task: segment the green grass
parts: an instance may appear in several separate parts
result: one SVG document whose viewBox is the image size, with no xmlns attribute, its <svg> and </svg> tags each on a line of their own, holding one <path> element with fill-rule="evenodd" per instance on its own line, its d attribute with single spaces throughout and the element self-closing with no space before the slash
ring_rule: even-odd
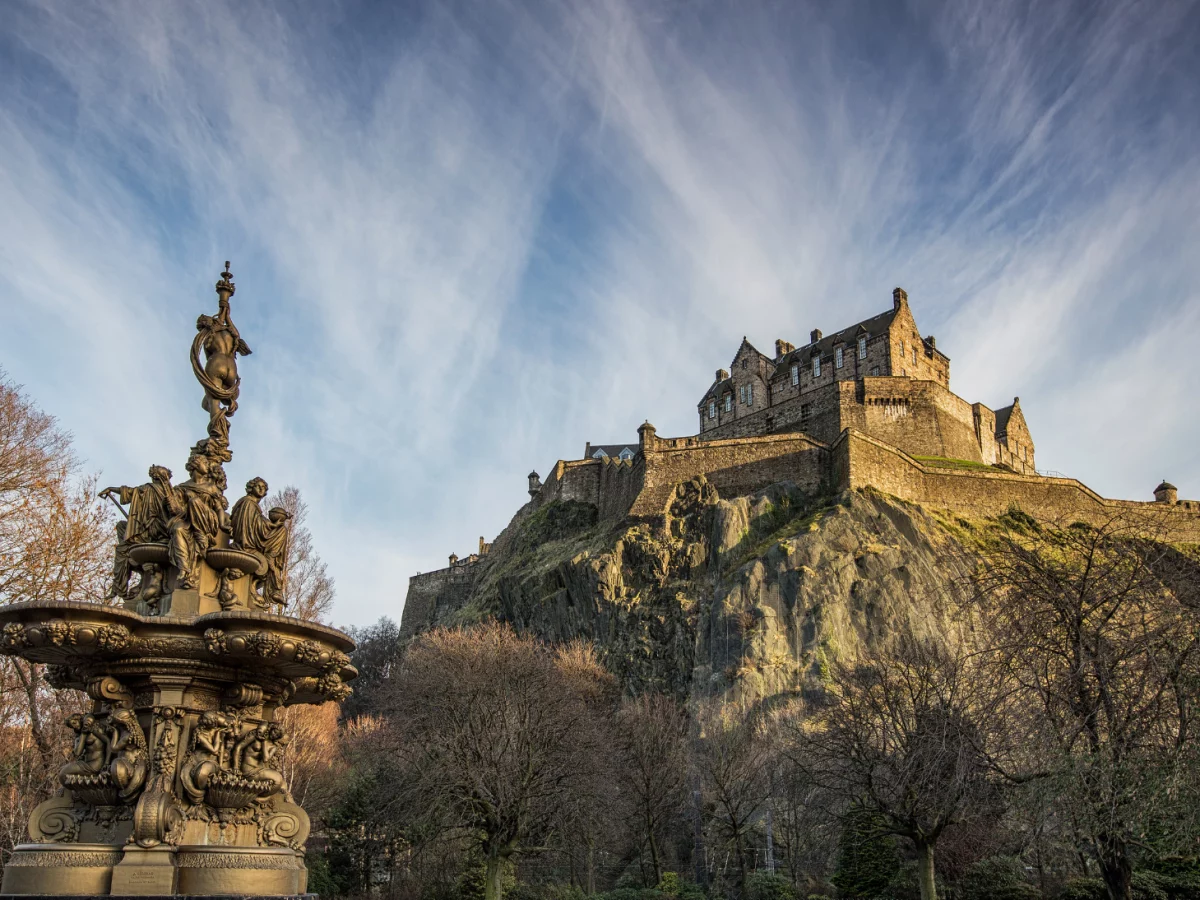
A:
<svg viewBox="0 0 1200 900">
<path fill-rule="evenodd" d="M 980 462 L 936 456 L 913 456 L 912 458 L 926 465 L 943 468 L 955 468 L 994 471 L 996 467 Z"/>
</svg>

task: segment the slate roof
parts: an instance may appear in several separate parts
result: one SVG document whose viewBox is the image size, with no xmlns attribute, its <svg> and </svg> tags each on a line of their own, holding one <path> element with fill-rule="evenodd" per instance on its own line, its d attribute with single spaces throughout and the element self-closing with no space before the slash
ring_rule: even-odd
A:
<svg viewBox="0 0 1200 900">
<path fill-rule="evenodd" d="M 594 458 L 597 451 L 603 451 L 606 456 L 614 458 L 619 458 L 622 451 L 628 449 L 631 454 L 637 454 L 639 447 L 635 444 L 598 445 L 593 443 L 589 449 L 589 454 L 590 458 Z"/>
<path fill-rule="evenodd" d="M 715 381 L 701 400 L 699 405 L 702 406 L 712 399 L 718 400 L 726 393 L 733 393 L 733 378 L 727 378 L 720 381 Z"/>
<path fill-rule="evenodd" d="M 890 326 L 898 310 L 891 309 L 833 333 L 822 337 L 819 341 L 798 347 L 781 358 L 772 377 L 781 375 L 789 371 L 791 365 L 796 363 L 807 364 L 818 351 L 823 359 L 832 355 L 834 346 L 839 343 L 850 345 L 856 341 L 860 332 L 873 336 L 886 332 Z"/>
</svg>

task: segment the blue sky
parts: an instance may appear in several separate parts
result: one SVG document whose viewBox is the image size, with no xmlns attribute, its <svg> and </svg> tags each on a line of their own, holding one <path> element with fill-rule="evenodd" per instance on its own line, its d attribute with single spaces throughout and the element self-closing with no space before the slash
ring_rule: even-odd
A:
<svg viewBox="0 0 1200 900">
<path fill-rule="evenodd" d="M 151 461 L 179 471 L 206 421 L 185 357 L 197 314 L 214 306 L 213 284 L 225 258 L 233 262 L 235 319 L 255 354 L 243 361 L 242 403 L 232 428 L 231 496 L 252 475 L 300 486 L 312 508 L 312 530 L 338 584 L 337 621 L 358 624 L 400 614 L 408 577 L 495 535 L 525 498 L 525 474 L 580 455 L 585 442 L 631 441 L 644 418 L 668 436 L 696 432 L 696 402 L 746 334 L 760 349 L 844 326 L 888 307 L 892 286 L 905 286 L 919 324 L 952 359 L 952 389 L 997 408 L 1019 394 L 1044 468 L 1072 474 L 1107 496 L 1147 499 L 1162 476 L 1200 498 L 1200 423 L 1200 7 L 1196 3 L 664 2 L 349 4 L 97 3 L 7 2 L 0 44 L 0 364 L 74 434 L 79 451 L 106 482 L 139 483 Z"/>
</svg>

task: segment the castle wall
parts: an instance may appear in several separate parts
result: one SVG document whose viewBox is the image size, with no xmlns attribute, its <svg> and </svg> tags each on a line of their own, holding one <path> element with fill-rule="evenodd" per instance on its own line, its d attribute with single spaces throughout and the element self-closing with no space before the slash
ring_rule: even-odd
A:
<svg viewBox="0 0 1200 900">
<path fill-rule="evenodd" d="M 704 474 L 723 498 L 752 493 L 779 481 L 792 481 L 804 490 L 816 492 L 825 486 L 829 456 L 828 447 L 804 434 L 793 433 L 719 441 L 701 440 L 697 438 L 660 439 L 648 435 L 643 450 L 645 470 L 643 488 L 631 510 L 632 515 L 645 516 L 661 513 L 675 484 Z"/>
<path fill-rule="evenodd" d="M 603 521 L 618 521 L 628 515 L 645 484 L 645 458 L 640 456 L 628 461 L 614 460 L 603 460 L 599 475 L 598 498 L 599 518 Z"/>
<path fill-rule="evenodd" d="M 1099 525 L 1125 514 L 1144 524 L 1147 529 L 1160 531 L 1164 539 L 1179 542 L 1200 542 L 1200 504 L 1175 505 L 1105 499 L 1075 479 L 1022 475 L 993 470 L 949 469 L 923 464 L 900 450 L 864 434 L 849 430 L 831 449 L 834 478 L 837 489 L 872 487 L 909 501 L 979 516 L 998 516 L 1014 505 L 1036 518 L 1057 522 L 1084 521 Z"/>
<path fill-rule="evenodd" d="M 437 624 L 439 610 L 455 610 L 461 608 L 468 599 L 474 580 L 474 564 L 460 564 L 410 577 L 399 639 L 405 640 L 424 630 Z"/>
</svg>

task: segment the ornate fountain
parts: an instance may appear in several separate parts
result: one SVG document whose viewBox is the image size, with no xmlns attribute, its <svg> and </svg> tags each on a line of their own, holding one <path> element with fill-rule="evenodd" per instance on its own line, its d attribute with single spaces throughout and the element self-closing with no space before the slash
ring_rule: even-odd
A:
<svg viewBox="0 0 1200 900">
<path fill-rule="evenodd" d="M 290 739 L 278 713 L 288 705 L 343 700 L 351 691 L 344 683 L 357 675 L 347 656 L 354 644 L 338 630 L 282 615 L 290 528 L 286 509 L 261 510 L 268 485 L 256 477 L 230 511 L 223 465 L 232 459 L 228 432 L 240 391 L 236 357 L 251 353 L 231 319 L 232 276 L 227 263 L 216 286 L 218 313 L 199 317 L 190 355 L 193 370 L 203 389 L 208 435 L 189 450 L 186 481 L 173 485 L 170 469 L 151 465 L 147 484 L 106 488 L 102 493 L 121 508 L 112 587 L 106 602 L 19 602 L 0 609 L 0 652 L 46 665 L 46 678 L 54 688 L 86 691 L 92 710 L 66 719 L 72 735 L 59 776 L 60 793 L 33 809 L 28 826 L 30 842 L 17 847 L 3 872 L 2 895 L 298 895 L 307 890 L 304 851 L 310 820 L 288 791 L 280 762 Z"/>
</svg>

